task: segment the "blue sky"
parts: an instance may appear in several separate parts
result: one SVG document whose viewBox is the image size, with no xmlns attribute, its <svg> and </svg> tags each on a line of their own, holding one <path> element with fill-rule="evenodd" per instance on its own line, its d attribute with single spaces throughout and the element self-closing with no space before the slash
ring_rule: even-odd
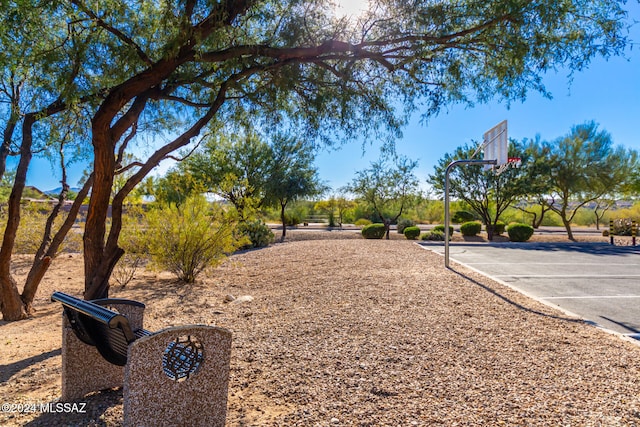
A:
<svg viewBox="0 0 640 427">
<path fill-rule="evenodd" d="M 634 25 L 629 36 L 632 43 L 626 53 L 626 58 L 616 57 L 605 60 L 597 57 L 586 70 L 574 74 L 572 82 L 568 79 L 569 69 L 544 76 L 544 84 L 554 97 L 549 100 L 532 91 L 524 102 L 513 102 L 509 108 L 497 102 L 468 108 L 461 106 L 454 106 L 432 118 L 424 125 L 420 124 L 419 115 L 415 116 L 403 133 L 403 138 L 397 141 L 396 152 L 419 160 L 417 174 L 423 185 L 440 158 L 464 144 L 482 140 L 482 134 L 503 120 L 508 120 L 509 137 L 520 140 L 538 135 L 544 140 L 553 140 L 569 133 L 574 125 L 594 121 L 599 124 L 599 128 L 610 133 L 615 144 L 640 150 L 640 23 Z M 379 148 L 375 145 L 367 148 L 364 155 L 360 144 L 353 144 L 334 151 L 321 153 L 317 160 L 320 174 L 335 190 L 353 180 L 356 171 L 365 169 L 379 157 Z M 630 20 L 640 20 L 640 3 L 636 0 L 630 0 L 627 5 Z"/>
<path fill-rule="evenodd" d="M 419 160 L 417 174 L 423 184 L 439 159 L 459 146 L 474 141 L 481 141 L 483 133 L 503 120 L 508 120 L 510 138 L 520 140 L 538 135 L 544 140 L 553 140 L 568 133 L 572 126 L 593 120 L 611 134 L 615 144 L 640 150 L 640 24 L 636 24 L 629 35 L 633 43 L 627 51 L 626 58 L 595 59 L 586 70 L 575 74 L 570 85 L 568 77 L 568 69 L 546 75 L 544 81 L 554 99 L 548 99 L 532 92 L 524 102 L 513 102 L 509 108 L 497 102 L 468 108 L 461 106 L 453 106 L 421 125 L 419 114 L 415 115 L 396 144 L 397 153 Z M 330 151 L 320 151 L 316 161 L 321 179 L 335 189 L 345 185 L 353 179 L 355 172 L 366 168 L 379 157 L 379 145 L 367 145 L 363 154 L 361 141 Z M 38 159 L 31 166 L 27 182 L 45 191 L 59 186 L 59 178 L 46 160 Z M 630 0 L 627 5 L 631 20 L 640 20 L 640 5 L 637 0 Z M 69 184 L 75 185 L 85 167 L 77 166 L 69 171 Z"/>
</svg>

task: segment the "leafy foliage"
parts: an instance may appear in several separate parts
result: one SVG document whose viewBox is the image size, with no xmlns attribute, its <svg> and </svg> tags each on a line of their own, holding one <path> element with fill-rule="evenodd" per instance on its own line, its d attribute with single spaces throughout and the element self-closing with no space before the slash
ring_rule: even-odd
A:
<svg viewBox="0 0 640 427">
<path fill-rule="evenodd" d="M 114 268 L 112 278 L 116 284 L 124 287 L 133 280 L 138 269 L 147 263 L 149 256 L 149 241 L 145 234 L 148 229 L 148 224 L 146 220 L 146 214 L 142 208 L 130 205 L 125 214 L 125 221 L 120 236 L 119 243 L 125 252 Z"/>
<path fill-rule="evenodd" d="M 463 223 L 472 221 L 476 218 L 475 217 L 473 213 L 466 211 L 462 210 L 460 211 L 456 211 L 451 217 L 451 221 L 454 223 Z"/>
<path fill-rule="evenodd" d="M 461 224 L 460 228 L 460 231 L 463 236 L 474 236 L 478 235 L 481 231 L 482 225 L 480 222 L 476 221 L 472 221 Z"/>
<path fill-rule="evenodd" d="M 416 240 L 419 236 L 421 232 L 420 228 L 416 226 L 407 226 L 409 227 L 404 228 L 403 235 L 409 240 Z"/>
<path fill-rule="evenodd" d="M 362 236 L 366 239 L 381 239 L 385 236 L 386 228 L 384 224 L 374 223 L 375 224 L 370 224 L 363 227 L 361 231 Z"/>
<path fill-rule="evenodd" d="M 496 224 L 502 214 L 516 201 L 530 193 L 538 191 L 538 182 L 531 179 L 526 171 L 532 160 L 532 156 L 524 150 L 523 145 L 511 139 L 509 146 L 509 157 L 521 157 L 522 161 L 521 169 L 510 168 L 499 175 L 490 170 L 484 170 L 482 165 L 464 165 L 453 168 L 450 173 L 450 197 L 462 200 L 478 215 L 484 224 Z M 471 159 L 476 150 L 475 146 L 467 144 L 457 148 L 453 154 L 448 154 L 437 163 L 434 174 L 430 175 L 429 181 L 436 189 L 444 191 L 446 170 L 448 165 L 454 160 L 463 159 Z M 491 226 L 488 233 L 489 241 L 493 236 Z"/>
<path fill-rule="evenodd" d="M 257 219 L 241 222 L 238 226 L 238 233 L 243 236 L 245 236 L 249 239 L 250 243 L 243 246 L 243 248 L 258 248 L 267 246 L 274 240 L 274 235 L 270 228 L 262 221 Z"/>
<path fill-rule="evenodd" d="M 509 225 L 507 232 L 510 240 L 514 242 L 524 242 L 530 239 L 534 232 L 533 227 L 527 224 L 517 223 Z"/>
<path fill-rule="evenodd" d="M 433 229 L 433 231 L 438 231 L 443 233 L 444 235 L 445 227 L 444 225 L 436 225 Z M 452 236 L 454 232 L 454 228 L 453 226 L 449 226 L 449 236 Z"/>
<path fill-rule="evenodd" d="M 552 142 L 533 142 L 531 148 L 536 156 L 548 166 L 547 175 L 550 186 L 550 198 L 544 198 L 543 202 L 554 212 L 559 215 L 570 239 L 573 239 L 571 223 L 579 210 L 589 203 L 608 195 L 620 194 L 624 189 L 632 185 L 635 179 L 635 172 L 640 166 L 637 152 L 614 146 L 610 134 L 598 129 L 597 123 L 590 122 L 580 125 L 574 126 L 569 134 Z"/>
<path fill-rule="evenodd" d="M 504 233 L 506 228 L 506 224 L 502 221 L 498 221 L 494 224 L 488 224 L 485 226 L 487 230 L 487 233 L 491 233 L 495 235 L 500 235 Z"/>
<path fill-rule="evenodd" d="M 397 222 L 397 231 L 399 234 L 403 234 L 405 229 L 409 227 L 415 226 L 415 222 L 411 219 L 407 218 L 400 218 Z"/>
<path fill-rule="evenodd" d="M 207 190 L 218 195 L 233 204 L 242 219 L 249 219 L 264 203 L 270 196 L 267 192 L 266 186 L 275 165 L 273 149 L 256 133 L 247 130 L 233 135 L 217 134 L 208 136 L 204 146 L 181 164 L 179 168 L 184 175 L 191 176 Z"/>
<path fill-rule="evenodd" d="M 363 218 L 361 218 L 355 221 L 355 225 L 358 227 L 363 227 L 372 224 L 372 223 L 369 219 Z"/>
<path fill-rule="evenodd" d="M 417 163 L 401 156 L 392 163 L 384 158 L 371 164 L 371 168 L 356 172 L 356 178 L 344 189 L 354 194 L 370 205 L 382 221 L 386 229 L 387 239 L 389 238 L 389 229 L 391 224 L 397 220 L 411 203 L 418 189 L 418 181 L 414 173 Z"/>
<path fill-rule="evenodd" d="M 244 243 L 235 238 L 234 233 L 236 222 L 217 205 L 210 205 L 202 196 L 193 196 L 188 198 L 179 206 L 173 205 L 165 206 L 149 212 L 147 216 L 149 229 L 146 234 L 153 262 L 159 267 L 164 268 L 173 273 L 181 280 L 187 283 L 193 283 L 199 275 L 206 269 L 222 262 L 228 253 L 232 252 Z"/>
<path fill-rule="evenodd" d="M 445 241 L 445 235 L 443 231 L 433 229 L 435 230 L 429 231 L 431 232 L 424 233 L 420 236 L 421 240 L 434 241 Z M 449 236 L 449 240 L 451 240 L 451 233 Z"/>
</svg>

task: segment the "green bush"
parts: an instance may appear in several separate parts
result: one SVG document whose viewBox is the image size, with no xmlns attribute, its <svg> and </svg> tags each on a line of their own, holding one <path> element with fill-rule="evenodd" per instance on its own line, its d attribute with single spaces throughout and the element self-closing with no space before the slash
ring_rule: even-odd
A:
<svg viewBox="0 0 640 427">
<path fill-rule="evenodd" d="M 475 216 L 473 213 L 466 211 L 463 210 L 455 212 L 452 216 L 450 220 L 454 223 L 464 223 L 469 222 L 475 220 Z"/>
<path fill-rule="evenodd" d="M 421 240 L 436 241 L 445 241 L 445 236 L 443 231 L 439 230 L 432 230 L 432 231 L 425 233 L 420 236 Z M 451 240 L 451 234 L 448 239 Z"/>
<path fill-rule="evenodd" d="M 51 211 L 49 207 L 45 208 L 35 203 L 28 203 L 22 207 L 20 222 L 17 232 L 16 239 L 14 244 L 13 253 L 20 254 L 35 254 L 42 242 L 43 237 L 47 221 Z M 58 253 L 63 252 L 81 252 L 83 247 L 82 234 L 72 229 L 67 234 L 63 242 L 58 249 Z M 61 212 L 54 222 L 52 233 L 52 237 L 60 227 L 66 218 L 67 213 Z M 6 212 L 0 212 L 0 226 L 3 230 L 6 228 L 7 218 Z"/>
<path fill-rule="evenodd" d="M 241 236 L 246 236 L 250 242 L 242 246 L 243 249 L 265 247 L 269 245 L 274 240 L 274 234 L 267 225 L 261 220 L 256 219 L 256 220 L 242 222 L 238 226 L 238 231 Z"/>
<path fill-rule="evenodd" d="M 486 227 L 487 231 L 488 230 L 493 227 L 493 234 L 496 235 L 500 235 L 504 233 L 506 227 L 505 223 L 501 221 L 497 221 L 496 225 L 491 224 L 487 224 Z"/>
<path fill-rule="evenodd" d="M 335 215 L 333 211 L 330 211 L 328 217 L 328 227 L 337 227 L 337 225 Z"/>
<path fill-rule="evenodd" d="M 361 232 L 364 238 L 369 239 L 381 239 L 385 236 L 386 230 L 384 224 L 377 223 L 371 224 L 364 227 Z"/>
<path fill-rule="evenodd" d="M 433 228 L 433 231 L 439 231 L 443 233 L 443 235 L 445 230 L 444 225 L 438 225 Z M 453 226 L 449 226 L 449 236 L 452 236 L 454 232 L 454 228 Z"/>
<path fill-rule="evenodd" d="M 397 225 L 397 230 L 398 234 L 403 234 L 405 229 L 406 228 L 415 226 L 415 222 L 410 219 L 402 218 L 398 220 Z"/>
<path fill-rule="evenodd" d="M 223 261 L 227 254 L 232 252 L 245 242 L 236 239 L 235 232 L 236 224 L 233 218 L 226 213 L 216 204 L 211 205 L 201 196 L 190 196 L 179 206 L 171 205 L 153 210 L 147 214 L 148 222 L 148 229 L 146 235 L 154 264 L 169 271 L 186 283 L 193 283 L 199 275 L 209 267 L 217 265 Z"/>
<path fill-rule="evenodd" d="M 369 219 L 363 218 L 361 218 L 356 221 L 355 220 L 355 225 L 359 227 L 363 227 L 372 224 L 372 223 Z"/>
<path fill-rule="evenodd" d="M 511 241 L 516 242 L 524 242 L 530 239 L 534 232 L 533 227 L 527 224 L 520 223 L 517 223 L 509 225 L 507 232 Z"/>
<path fill-rule="evenodd" d="M 288 226 L 295 226 L 303 222 L 303 217 L 297 212 L 285 212 L 285 224 Z"/>
<path fill-rule="evenodd" d="M 144 219 L 144 213 L 140 208 L 132 207 L 128 207 L 123 216 L 123 225 L 119 237 L 118 244 L 125 252 L 123 256 L 119 259 L 112 272 L 111 279 L 117 284 L 124 288 L 135 276 L 139 268 L 143 267 L 147 263 L 149 253 L 148 240 L 146 236 L 147 225 Z"/>
<path fill-rule="evenodd" d="M 420 228 L 416 226 L 411 226 L 404 228 L 404 229 L 403 233 L 406 238 L 410 240 L 416 240 L 420 234 Z"/>
<path fill-rule="evenodd" d="M 463 236 L 474 236 L 478 235 L 481 231 L 482 227 L 482 223 L 475 221 L 469 221 L 471 222 L 466 222 L 461 225 L 460 227 L 460 231 Z"/>
</svg>

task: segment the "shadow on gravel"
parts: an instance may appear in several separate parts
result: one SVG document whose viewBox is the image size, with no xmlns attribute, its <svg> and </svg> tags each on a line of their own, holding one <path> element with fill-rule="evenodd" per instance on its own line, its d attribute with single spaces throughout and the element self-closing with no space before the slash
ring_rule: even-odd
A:
<svg viewBox="0 0 640 427">
<path fill-rule="evenodd" d="M 92 426 L 96 427 L 101 426 L 122 425 L 122 411 L 120 407 L 122 404 L 122 388 L 105 390 L 91 394 L 77 401 L 63 403 L 61 402 L 52 402 L 43 410 L 39 416 L 31 421 L 24 424 L 25 427 L 79 426 Z"/>
<path fill-rule="evenodd" d="M 531 309 L 520 304 L 514 301 L 503 295 L 497 291 L 458 271 L 452 268 L 450 268 L 451 271 L 497 297 L 521 310 L 534 314 L 545 317 L 569 322 L 574 323 L 588 323 L 581 319 L 574 318 L 568 317 L 562 317 L 554 315 Z"/>
<path fill-rule="evenodd" d="M 26 368 L 41 362 L 49 358 L 61 355 L 61 348 L 48 352 L 6 365 L 0 365 L 0 382 L 5 382 L 9 380 L 14 374 L 21 371 Z"/>
</svg>

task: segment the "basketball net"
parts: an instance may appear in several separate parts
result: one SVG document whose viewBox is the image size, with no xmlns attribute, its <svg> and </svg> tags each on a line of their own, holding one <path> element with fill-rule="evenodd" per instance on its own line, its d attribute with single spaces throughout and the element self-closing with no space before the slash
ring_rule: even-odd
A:
<svg viewBox="0 0 640 427">
<path fill-rule="evenodd" d="M 499 175 L 508 169 L 512 167 L 514 168 L 518 168 L 520 167 L 522 162 L 521 158 L 513 157 L 508 157 L 507 162 L 503 164 L 498 166 L 494 166 L 494 174 Z"/>
</svg>

